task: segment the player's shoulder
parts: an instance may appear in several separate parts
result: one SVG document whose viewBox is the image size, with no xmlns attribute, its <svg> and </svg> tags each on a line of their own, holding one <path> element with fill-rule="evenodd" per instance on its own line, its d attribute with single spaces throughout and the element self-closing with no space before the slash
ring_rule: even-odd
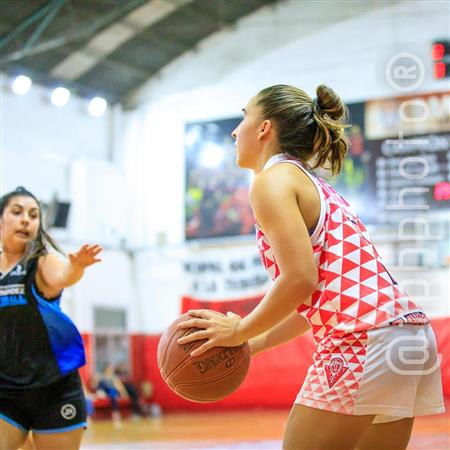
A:
<svg viewBox="0 0 450 450">
<path fill-rule="evenodd" d="M 277 168 L 279 167 L 272 166 L 256 175 L 251 184 L 249 194 L 250 202 L 253 208 L 258 204 L 264 204 L 267 208 L 276 207 L 285 202 L 287 198 L 292 198 L 298 188 L 298 183 L 290 171 L 283 167 Z M 277 164 L 277 166 L 282 166 L 282 164 Z"/>
<path fill-rule="evenodd" d="M 38 259 L 39 264 L 41 264 L 49 261 L 51 262 L 56 261 L 60 261 L 61 259 L 61 257 L 54 253 L 50 252 L 48 253 L 46 253 L 39 256 Z"/>
<path fill-rule="evenodd" d="M 269 189 L 273 190 L 286 189 L 294 189 L 304 183 L 309 183 L 308 177 L 297 165 L 290 163 L 286 163 L 280 162 L 258 173 L 255 177 L 252 183 L 250 192 L 255 191 Z"/>
<path fill-rule="evenodd" d="M 284 170 L 278 170 L 274 165 L 256 174 L 251 184 L 250 189 L 250 196 L 257 194 L 261 192 L 272 191 L 286 185 L 286 174 Z"/>
<path fill-rule="evenodd" d="M 301 168 L 301 163 L 291 160 L 286 159 L 274 164 L 267 169 L 261 172 L 260 175 L 263 174 L 267 177 L 278 180 L 301 182 L 305 180 L 308 180 L 308 176 L 305 172 L 305 170 Z"/>
<path fill-rule="evenodd" d="M 62 258 L 56 254 L 55 253 L 51 253 L 49 252 L 38 257 L 38 270 L 48 269 L 55 268 L 59 266 L 64 262 Z"/>
</svg>

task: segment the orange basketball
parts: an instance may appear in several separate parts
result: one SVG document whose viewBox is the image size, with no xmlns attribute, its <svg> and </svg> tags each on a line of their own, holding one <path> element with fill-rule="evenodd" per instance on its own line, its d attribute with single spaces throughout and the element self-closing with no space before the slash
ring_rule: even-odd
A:
<svg viewBox="0 0 450 450">
<path fill-rule="evenodd" d="M 222 399 L 237 389 L 246 377 L 250 362 L 250 350 L 247 342 L 235 347 L 213 347 L 198 357 L 191 357 L 190 353 L 204 343 L 205 340 L 196 341 L 188 344 L 180 345 L 176 342 L 179 338 L 199 330 L 195 328 L 187 329 L 177 329 L 177 324 L 192 317 L 187 314 L 183 314 L 171 324 L 161 337 L 157 352 L 157 361 L 162 377 L 170 388 L 177 394 L 186 399 L 197 402 L 212 402 Z"/>
</svg>

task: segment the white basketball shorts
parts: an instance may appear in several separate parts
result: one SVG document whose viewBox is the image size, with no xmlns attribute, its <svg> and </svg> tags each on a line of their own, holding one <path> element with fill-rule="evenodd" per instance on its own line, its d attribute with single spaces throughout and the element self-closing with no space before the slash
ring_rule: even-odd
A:
<svg viewBox="0 0 450 450">
<path fill-rule="evenodd" d="M 310 367 L 303 385 L 296 399 L 295 403 L 324 410 L 351 415 L 375 415 L 373 423 L 387 422 L 409 417 L 441 413 L 445 411 L 443 399 L 440 365 L 440 357 L 437 352 L 435 336 L 431 326 L 427 325 L 397 325 L 338 336 L 327 336 L 319 344 L 313 358 L 314 362 Z"/>
</svg>

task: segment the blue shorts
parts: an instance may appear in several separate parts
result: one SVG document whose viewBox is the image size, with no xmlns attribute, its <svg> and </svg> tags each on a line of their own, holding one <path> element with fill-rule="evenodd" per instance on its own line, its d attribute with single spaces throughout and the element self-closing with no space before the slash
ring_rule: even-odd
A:
<svg viewBox="0 0 450 450">
<path fill-rule="evenodd" d="M 0 419 L 25 432 L 31 430 L 35 433 L 58 433 L 83 427 L 86 428 L 86 405 L 80 378 L 76 371 L 50 385 L 33 389 L 0 390 Z"/>
</svg>

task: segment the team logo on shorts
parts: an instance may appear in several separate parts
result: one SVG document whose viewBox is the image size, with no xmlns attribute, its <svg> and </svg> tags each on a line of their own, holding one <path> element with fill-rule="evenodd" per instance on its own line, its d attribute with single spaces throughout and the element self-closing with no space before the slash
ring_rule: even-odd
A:
<svg viewBox="0 0 450 450">
<path fill-rule="evenodd" d="M 75 406 L 71 404 L 66 404 L 61 408 L 60 412 L 62 417 L 67 420 L 70 420 L 76 417 L 77 412 Z"/>
<path fill-rule="evenodd" d="M 330 360 L 329 364 L 325 365 L 325 371 L 327 379 L 328 384 L 331 389 L 334 385 L 342 376 L 348 369 L 348 366 L 345 365 L 345 360 L 339 356 L 335 356 Z"/>
</svg>

